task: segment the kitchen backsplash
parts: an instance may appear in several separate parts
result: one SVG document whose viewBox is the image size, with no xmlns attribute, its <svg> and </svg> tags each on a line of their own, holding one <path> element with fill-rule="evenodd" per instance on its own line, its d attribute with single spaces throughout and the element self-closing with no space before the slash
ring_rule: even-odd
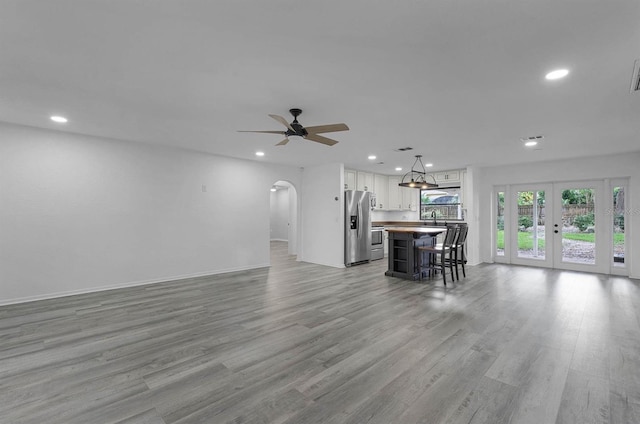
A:
<svg viewBox="0 0 640 424">
<path fill-rule="evenodd" d="M 416 211 L 388 211 L 372 210 L 372 221 L 419 221 L 419 213 Z"/>
</svg>

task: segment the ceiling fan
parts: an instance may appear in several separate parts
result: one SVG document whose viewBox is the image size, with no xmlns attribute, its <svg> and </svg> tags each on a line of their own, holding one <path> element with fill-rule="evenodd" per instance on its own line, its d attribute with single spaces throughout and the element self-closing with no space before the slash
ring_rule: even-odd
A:
<svg viewBox="0 0 640 424">
<path fill-rule="evenodd" d="M 289 123 L 282 116 L 269 114 L 270 117 L 287 127 L 287 131 L 238 131 L 241 132 L 268 133 L 285 135 L 285 139 L 276 144 L 276 146 L 285 145 L 289 142 L 289 136 L 297 136 L 330 146 L 335 145 L 338 141 L 319 135 L 321 133 L 344 131 L 349 130 L 349 127 L 343 123 L 324 125 L 305 127 L 298 122 L 297 118 L 303 111 L 297 108 L 293 108 L 289 110 L 294 118 L 293 122 Z"/>
</svg>

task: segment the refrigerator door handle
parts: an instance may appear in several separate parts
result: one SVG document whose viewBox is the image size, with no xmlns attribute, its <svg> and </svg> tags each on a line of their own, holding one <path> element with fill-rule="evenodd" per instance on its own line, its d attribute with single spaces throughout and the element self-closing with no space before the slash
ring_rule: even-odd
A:
<svg viewBox="0 0 640 424">
<path fill-rule="evenodd" d="M 361 214 L 360 207 L 359 203 L 356 203 L 356 211 L 357 219 L 356 234 L 357 238 L 360 238 L 360 234 L 361 220 L 362 219 Z"/>
</svg>

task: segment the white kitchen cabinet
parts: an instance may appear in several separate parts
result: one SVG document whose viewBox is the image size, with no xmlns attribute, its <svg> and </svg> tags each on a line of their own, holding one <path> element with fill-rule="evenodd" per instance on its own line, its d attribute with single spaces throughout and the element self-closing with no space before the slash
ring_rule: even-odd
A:
<svg viewBox="0 0 640 424">
<path fill-rule="evenodd" d="M 398 185 L 401 181 L 401 177 L 397 176 L 388 176 L 388 189 L 389 187 L 388 198 L 389 210 L 407 210 L 416 211 L 419 203 L 419 194 L 420 190 L 413 188 L 402 187 Z"/>
<path fill-rule="evenodd" d="M 357 172 L 354 170 L 349 170 L 345 169 L 344 174 L 344 180 L 345 190 L 356 190 L 357 185 L 356 184 L 357 176 Z"/>
<path fill-rule="evenodd" d="M 360 191 L 365 191 L 372 192 L 374 185 L 374 180 L 373 173 L 370 173 L 361 171 L 357 171 L 356 185 L 356 189 Z"/>
<path fill-rule="evenodd" d="M 402 194 L 402 209 L 406 210 L 417 211 L 417 204 L 419 201 L 419 196 L 420 190 L 413 188 L 399 187 Z"/>
<path fill-rule="evenodd" d="M 438 172 L 434 175 L 436 183 L 441 184 L 439 183 L 459 182 L 460 180 L 460 171 L 456 170 L 452 170 L 454 171 L 448 171 Z"/>
<path fill-rule="evenodd" d="M 386 209 L 391 210 L 401 210 L 404 208 L 402 207 L 403 199 L 401 189 L 403 188 L 398 185 L 401 181 L 401 177 L 395 176 L 388 176 L 388 204 Z"/>
<path fill-rule="evenodd" d="M 399 184 L 402 180 L 402 176 L 376 174 L 363 171 L 349 170 L 345 169 L 344 173 L 345 185 L 345 189 L 365 191 L 375 193 L 376 197 L 376 209 L 396 211 L 401 210 L 417 211 L 420 207 L 420 190 L 414 188 L 400 187 Z M 426 181 L 434 181 L 438 184 L 447 187 L 455 186 L 462 183 L 464 176 L 464 170 L 451 170 L 427 174 Z"/>
<path fill-rule="evenodd" d="M 376 209 L 383 210 L 388 210 L 388 177 L 384 175 L 374 174 L 374 184 L 373 191 L 376 196 Z"/>
</svg>

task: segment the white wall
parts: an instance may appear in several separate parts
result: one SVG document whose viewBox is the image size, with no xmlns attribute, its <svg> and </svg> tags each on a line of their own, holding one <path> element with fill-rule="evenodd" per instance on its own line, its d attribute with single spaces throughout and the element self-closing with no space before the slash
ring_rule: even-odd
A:
<svg viewBox="0 0 640 424">
<path fill-rule="evenodd" d="M 344 267 L 344 205 L 343 164 L 329 164 L 304 168 L 301 201 L 301 217 L 302 247 L 299 251 L 299 260 L 337 267 Z"/>
<path fill-rule="evenodd" d="M 464 181 L 462 187 L 463 191 L 463 208 L 465 212 L 465 220 L 468 224 L 468 228 L 466 256 L 469 264 L 474 265 L 481 263 L 483 259 L 481 252 L 484 248 L 480 242 L 482 236 L 480 229 L 484 225 L 480 219 L 479 208 L 481 192 L 480 188 L 481 174 L 481 170 L 475 167 L 467 167 L 464 177 Z"/>
<path fill-rule="evenodd" d="M 298 241 L 299 237 L 298 226 L 298 216 L 299 212 L 298 203 L 298 197 L 296 188 L 291 185 L 287 191 L 289 196 L 289 207 L 288 246 L 288 253 L 291 255 L 297 255 L 298 251 Z"/>
<path fill-rule="evenodd" d="M 627 212 L 625 219 L 626 229 L 630 235 L 626 240 L 626 256 L 631 258 L 630 276 L 634 278 L 640 278 L 640 152 L 618 155 L 584 158 L 541 163 L 536 163 L 482 168 L 478 174 L 481 182 L 476 184 L 478 196 L 477 210 L 479 221 L 478 247 L 481 261 L 489 263 L 492 259 L 491 243 L 492 231 L 492 209 L 493 198 L 492 194 L 493 186 L 530 183 L 573 181 L 596 179 L 629 178 L 629 192 L 625 199 Z"/>
<path fill-rule="evenodd" d="M 270 238 L 272 240 L 289 241 L 289 224 L 290 202 L 289 188 L 283 188 L 271 193 L 270 198 L 271 209 L 270 210 L 270 225 L 271 229 Z"/>
<path fill-rule="evenodd" d="M 0 124 L 0 304 L 136 284 L 259 267 L 269 265 L 269 190 L 273 181 L 281 179 L 300 185 L 302 174 L 299 168 L 271 165 L 137 143 L 117 141 L 5 124 Z M 232 182 L 235 175 L 253 183 L 236 186 Z"/>
</svg>

